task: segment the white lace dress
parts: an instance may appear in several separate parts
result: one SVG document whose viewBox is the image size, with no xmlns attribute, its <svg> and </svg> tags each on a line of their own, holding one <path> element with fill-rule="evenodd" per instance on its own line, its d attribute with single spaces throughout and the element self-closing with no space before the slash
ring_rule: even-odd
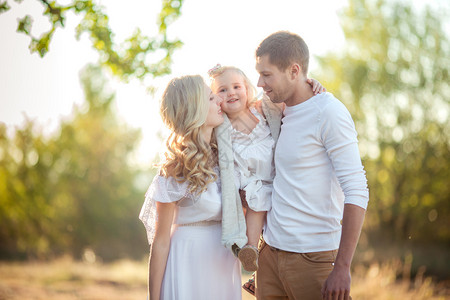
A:
<svg viewBox="0 0 450 300">
<path fill-rule="evenodd" d="M 155 201 L 166 203 L 171 202 L 177 202 L 173 223 L 170 249 L 161 290 L 161 299 L 186 300 L 197 299 L 201 300 L 218 299 L 228 300 L 241 299 L 241 267 L 238 259 L 233 256 L 231 252 L 221 244 L 221 193 L 219 180 L 208 185 L 208 189 L 197 197 L 187 192 L 187 183 L 179 183 L 171 177 L 167 178 L 156 175 L 147 192 L 146 198 L 139 217 L 143 222 L 146 228 L 150 245 L 154 235 L 154 225 L 156 217 Z"/>
<path fill-rule="evenodd" d="M 231 133 L 231 138 L 235 164 L 236 180 L 236 184 L 239 188 L 246 191 L 246 199 L 250 208 L 255 211 L 268 211 L 271 207 L 271 198 L 275 173 L 273 154 L 275 143 L 266 120 L 253 106 L 250 110 L 254 116 L 258 118 L 259 122 L 249 135 L 233 129 Z"/>
</svg>

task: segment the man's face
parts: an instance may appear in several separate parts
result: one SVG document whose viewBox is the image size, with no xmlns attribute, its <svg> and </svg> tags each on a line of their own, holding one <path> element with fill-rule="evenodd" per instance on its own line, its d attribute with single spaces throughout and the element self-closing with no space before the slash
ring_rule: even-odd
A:
<svg viewBox="0 0 450 300">
<path fill-rule="evenodd" d="M 271 64 L 268 55 L 264 55 L 256 58 L 256 69 L 259 75 L 257 86 L 263 88 L 265 94 L 269 97 L 272 102 L 276 103 L 280 103 L 284 102 L 288 99 L 290 92 L 289 85 L 290 87 L 290 78 L 288 69 L 284 71 L 280 71 L 277 66 Z"/>
</svg>

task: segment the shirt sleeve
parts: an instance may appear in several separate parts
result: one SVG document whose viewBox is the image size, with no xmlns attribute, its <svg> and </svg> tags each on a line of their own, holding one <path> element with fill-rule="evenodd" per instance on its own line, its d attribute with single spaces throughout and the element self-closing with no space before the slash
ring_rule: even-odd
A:
<svg viewBox="0 0 450 300">
<path fill-rule="evenodd" d="M 257 179 L 253 177 L 254 178 L 250 178 L 249 182 L 244 189 L 246 193 L 246 200 L 250 208 L 254 211 L 269 211 L 271 208 L 271 199 L 273 186 L 271 181 L 269 182 Z"/>
<path fill-rule="evenodd" d="M 343 104 L 337 99 L 325 107 L 322 116 L 322 125 L 320 133 L 320 137 L 330 159 L 337 178 L 345 197 L 344 203 L 356 205 L 366 209 L 368 204 L 369 196 L 365 171 L 361 162 L 358 146 L 357 134 L 354 123 L 349 112 Z"/>
<path fill-rule="evenodd" d="M 153 242 L 155 231 L 155 224 L 157 220 L 156 202 L 167 203 L 176 202 L 182 199 L 189 198 L 188 187 L 188 182 L 181 183 L 177 182 L 173 177 L 166 178 L 157 174 L 154 178 L 145 195 L 145 200 L 140 212 L 139 218 L 143 223 L 146 229 L 149 245 Z"/>
</svg>

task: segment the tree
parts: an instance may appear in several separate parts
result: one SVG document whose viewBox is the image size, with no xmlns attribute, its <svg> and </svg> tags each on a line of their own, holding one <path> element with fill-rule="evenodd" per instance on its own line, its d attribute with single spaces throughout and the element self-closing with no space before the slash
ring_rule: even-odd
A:
<svg viewBox="0 0 450 300">
<path fill-rule="evenodd" d="M 401 242 L 438 243 L 447 247 L 450 245 L 450 192 L 448 181 L 450 177 L 450 125 L 448 118 L 450 112 L 449 95 L 449 62 L 450 43 L 444 20 L 448 20 L 449 12 L 442 4 L 439 10 L 428 6 L 418 11 L 408 2 L 390 2 L 382 0 L 350 0 L 341 18 L 347 46 L 342 54 L 329 54 L 320 58 L 321 72 L 327 87 L 345 102 L 355 119 L 360 138 L 360 146 L 368 176 L 370 195 L 366 229 L 370 232 L 381 231 L 389 240 Z"/>
<path fill-rule="evenodd" d="M 101 70 L 90 66 L 81 77 L 86 97 L 86 108 L 75 111 L 74 119 L 62 125 L 58 141 L 63 149 L 70 149 L 62 159 L 67 164 L 60 176 L 60 183 L 58 193 L 58 197 L 66 198 L 67 203 L 71 205 L 70 215 L 65 218 L 71 226 L 73 254 L 78 258 L 86 247 L 92 248 L 95 253 L 99 253 L 103 258 L 114 258 L 131 254 L 135 256 L 145 249 L 145 236 L 142 226 L 137 218 L 143 197 L 143 191 L 136 188 L 136 180 L 139 173 L 129 165 L 128 158 L 137 144 L 139 132 L 121 123 L 115 115 L 111 106 L 114 96 L 107 93 L 106 82 L 101 75 Z"/>
<path fill-rule="evenodd" d="M 9 128 L 0 123 L 0 244 L 0 257 L 45 257 L 67 253 L 79 258 L 86 249 L 90 249 L 103 258 L 110 259 L 126 256 L 141 257 L 146 248 L 144 229 L 137 218 L 142 201 L 143 191 L 135 185 L 143 171 L 129 166 L 127 159 L 133 151 L 139 138 L 139 132 L 121 123 L 112 109 L 114 95 L 107 92 L 101 70 L 91 66 L 85 70 L 82 80 L 85 89 L 86 105 L 75 109 L 73 119 L 62 122 L 60 133 L 45 138 L 35 121 L 27 120 L 24 127 L 17 129 L 11 138 L 8 134 Z M 108 25 L 109 21 L 103 7 L 90 0 L 73 0 L 62 6 L 57 1 L 35 0 L 45 7 L 43 15 L 49 18 L 50 29 L 39 37 L 33 36 L 31 32 L 33 17 L 28 15 L 19 20 L 17 31 L 30 37 L 30 51 L 38 53 L 42 57 L 47 53 L 56 29 L 65 25 L 65 21 L 72 13 L 83 16 L 76 30 L 77 39 L 84 33 L 89 34 L 93 47 L 99 52 L 99 64 L 124 81 L 134 78 L 143 79 L 147 76 L 157 77 L 170 73 L 173 52 L 183 44 L 178 40 L 168 40 L 166 27 L 180 16 L 183 0 L 163 0 L 158 20 L 159 32 L 155 37 L 144 36 L 139 29 L 119 46 L 114 40 L 114 34 Z M 0 1 L 0 14 L 12 9 L 7 1 Z M 155 53 L 164 53 L 161 59 L 155 59 Z"/>
<path fill-rule="evenodd" d="M 66 5 L 59 5 L 57 1 L 35 0 L 45 7 L 44 16 L 48 17 L 51 28 L 39 37 L 31 35 L 33 19 L 29 14 L 18 20 L 17 32 L 23 33 L 30 37 L 31 41 L 29 46 L 31 53 L 38 53 L 42 58 L 49 50 L 49 46 L 56 29 L 65 26 L 65 21 L 70 12 L 84 16 L 76 30 L 77 39 L 85 32 L 89 35 L 93 46 L 99 53 L 99 63 L 121 79 L 125 81 L 133 77 L 141 79 L 149 75 L 155 77 L 169 74 L 172 61 L 172 55 L 175 50 L 181 47 L 182 43 L 178 40 L 169 40 L 167 36 L 167 26 L 180 16 L 183 0 L 163 0 L 162 10 L 159 14 L 158 21 L 159 31 L 157 36 L 153 37 L 144 36 L 139 29 L 121 44 L 117 44 L 113 39 L 114 35 L 108 24 L 109 20 L 102 6 L 91 0 L 73 0 Z M 0 14 L 12 9 L 7 0 L 0 2 Z M 156 52 L 161 52 L 165 53 L 164 57 L 148 63 L 149 58 Z M 22 0 L 13 0 L 21 4 Z"/>
<path fill-rule="evenodd" d="M 143 201 L 144 191 L 137 187 L 137 181 L 142 171 L 131 166 L 128 161 L 139 139 L 139 131 L 122 124 L 112 109 L 114 95 L 108 91 L 104 77 L 98 67 L 89 66 L 83 71 L 82 80 L 86 97 L 85 105 L 75 108 L 72 119 L 63 122 L 58 133 L 46 139 L 39 132 L 33 122 L 29 121 L 25 127 L 17 131 L 12 139 L 8 138 L 5 125 L 0 126 L 0 240 L 0 252 L 3 256 L 46 257 L 68 253 L 77 258 L 81 258 L 85 250 L 89 249 L 105 260 L 123 257 L 141 258 L 145 252 L 147 243 L 144 228 L 137 217 Z"/>
<path fill-rule="evenodd" d="M 22 128 L 17 130 L 11 139 L 8 135 L 7 127 L 0 122 L 0 241 L 0 257 L 9 257 L 40 256 L 48 253 L 49 248 L 56 236 L 53 226 L 53 217 L 56 208 L 52 204 L 53 192 L 55 188 L 55 178 L 52 173 L 53 163 L 54 143 L 43 137 L 34 123 L 29 119 Z"/>
</svg>

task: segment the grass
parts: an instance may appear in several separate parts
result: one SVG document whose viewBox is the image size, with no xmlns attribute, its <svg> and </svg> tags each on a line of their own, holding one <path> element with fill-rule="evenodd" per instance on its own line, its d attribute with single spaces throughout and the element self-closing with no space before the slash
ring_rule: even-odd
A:
<svg viewBox="0 0 450 300">
<path fill-rule="evenodd" d="M 63 300 L 85 299 L 94 300 L 127 300 L 146 299 L 146 290 L 147 262 L 125 260 L 107 264 L 99 263 L 76 262 L 69 258 L 63 258 L 49 262 L 0 262 L 0 300 L 30 299 Z M 373 264 L 367 267 L 360 265 L 355 266 L 352 275 L 352 296 L 354 300 L 365 299 L 383 300 L 396 299 L 428 299 L 432 300 L 443 299 L 450 299 L 450 288 L 448 282 L 436 283 L 429 277 L 423 276 L 423 272 L 419 272 L 414 278 L 409 278 L 408 267 L 398 261 L 384 264 Z M 243 290 L 243 300 L 255 299 Z M 251 274 L 243 273 L 243 283 L 249 278 Z"/>
<path fill-rule="evenodd" d="M 76 262 L 67 257 L 50 262 L 8 263 L 0 263 L 0 300 L 30 299 L 62 300 L 85 299 L 98 300 L 102 299 L 123 300 L 146 299 L 146 275 L 147 271 L 146 262 L 122 261 L 108 264 Z"/>
</svg>

